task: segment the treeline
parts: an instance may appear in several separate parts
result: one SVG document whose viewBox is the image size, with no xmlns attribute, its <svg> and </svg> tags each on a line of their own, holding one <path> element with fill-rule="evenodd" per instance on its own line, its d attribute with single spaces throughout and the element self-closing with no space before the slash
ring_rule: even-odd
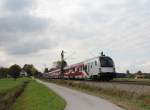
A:
<svg viewBox="0 0 150 110">
<path fill-rule="evenodd" d="M 17 78 L 21 76 L 29 76 L 27 77 L 33 76 L 38 77 L 41 73 L 33 66 L 35 65 L 29 64 L 25 64 L 22 69 L 19 65 L 15 64 L 9 67 L 10 68 L 4 67 L 0 67 L 0 78 L 12 77 L 16 79 Z"/>
<path fill-rule="evenodd" d="M 127 69 L 126 73 L 119 73 L 115 74 L 117 75 L 117 78 L 131 78 L 131 79 L 135 78 L 139 75 L 143 75 L 144 79 L 150 79 L 150 73 L 145 73 L 140 70 L 135 73 L 130 73 L 129 69 L 128 71 Z"/>
<path fill-rule="evenodd" d="M 145 79 L 150 79 L 150 73 L 144 73 L 140 70 L 135 73 L 130 73 L 130 71 L 128 69 L 126 72 L 126 76 L 129 78 L 134 78 L 138 75 L 143 75 Z"/>
<path fill-rule="evenodd" d="M 139 74 L 135 73 L 130 73 L 125 75 L 127 76 L 125 77 L 130 78 L 134 78 Z M 150 79 L 150 73 L 142 73 L 143 76 L 144 74 L 144 79 Z"/>
</svg>

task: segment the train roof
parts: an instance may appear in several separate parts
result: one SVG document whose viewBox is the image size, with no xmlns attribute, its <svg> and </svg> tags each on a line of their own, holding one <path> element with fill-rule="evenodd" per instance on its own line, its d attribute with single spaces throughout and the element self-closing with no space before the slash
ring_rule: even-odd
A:
<svg viewBox="0 0 150 110">
<path fill-rule="evenodd" d="M 49 73 L 57 72 L 61 70 L 59 68 L 50 72 Z"/>
<path fill-rule="evenodd" d="M 79 62 L 81 63 L 77 63 L 66 67 L 63 69 L 67 69 L 76 67 L 83 66 L 85 64 L 83 62 Z"/>
<path fill-rule="evenodd" d="M 83 66 L 85 64 L 83 63 L 93 59 L 99 58 L 99 56 L 96 56 L 98 57 L 94 57 L 83 61 L 82 62 L 73 64 L 69 66 L 65 67 L 65 69 L 67 69 L 75 67 Z"/>
<path fill-rule="evenodd" d="M 88 62 L 88 61 L 96 59 L 100 57 L 109 57 L 109 58 L 111 57 L 107 56 L 103 55 L 105 56 L 98 56 L 91 58 L 85 60 L 79 63 L 76 63 L 68 66 L 63 69 L 68 69 L 76 67 L 79 67 L 84 65 L 84 62 Z M 53 72 L 57 72 L 61 70 L 60 69 L 56 69 L 56 70 L 49 72 L 49 73 Z"/>
<path fill-rule="evenodd" d="M 91 58 L 85 60 L 79 63 L 71 64 L 73 65 L 68 66 L 68 69 L 70 67 L 74 67 L 83 65 L 84 63 L 85 62 L 96 59 L 100 57 L 109 57 L 109 58 L 111 57 L 107 56 L 103 55 L 105 56 L 98 56 Z M 66 66 L 66 68 L 67 68 L 67 67 Z"/>
</svg>

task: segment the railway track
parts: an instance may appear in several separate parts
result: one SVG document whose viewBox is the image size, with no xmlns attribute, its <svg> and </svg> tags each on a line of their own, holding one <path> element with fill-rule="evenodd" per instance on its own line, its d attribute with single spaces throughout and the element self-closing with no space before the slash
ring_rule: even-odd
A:
<svg viewBox="0 0 150 110">
<path fill-rule="evenodd" d="M 140 83 L 142 82 L 125 81 L 114 81 L 106 82 L 92 81 L 76 80 L 64 80 L 66 81 L 70 82 L 68 81 L 78 84 L 84 84 L 94 87 L 99 88 L 116 89 L 130 92 L 134 93 L 145 94 L 149 94 L 150 96 L 150 85 L 147 81 L 146 83 L 144 82 Z"/>
<path fill-rule="evenodd" d="M 93 81 L 93 80 L 68 80 L 68 81 L 74 81 L 75 82 L 77 81 L 77 82 L 89 82 L 89 83 L 114 83 L 114 84 L 146 85 L 146 86 L 150 86 L 150 81 L 109 81 L 109 82 L 104 82 L 104 81 Z M 67 81 L 67 80 L 66 80 Z"/>
<path fill-rule="evenodd" d="M 67 84 L 71 83 L 70 84 L 72 83 L 81 85 L 79 84 L 83 84 L 97 88 L 115 90 L 115 89 L 123 91 L 128 91 L 126 92 L 132 93 L 145 94 L 150 95 L 150 86 L 149 82 L 144 82 L 128 81 L 117 81 L 103 82 L 97 81 L 85 80 L 87 81 L 83 80 L 66 80 L 52 79 L 57 82 L 58 81 L 60 83 L 65 83 L 63 84 L 67 83 L 65 84 L 69 83 Z"/>
<path fill-rule="evenodd" d="M 137 81 L 110 81 L 110 83 L 115 83 L 126 84 L 130 84 L 141 85 L 145 85 L 150 86 L 150 82 L 144 81 L 141 82 Z"/>
</svg>

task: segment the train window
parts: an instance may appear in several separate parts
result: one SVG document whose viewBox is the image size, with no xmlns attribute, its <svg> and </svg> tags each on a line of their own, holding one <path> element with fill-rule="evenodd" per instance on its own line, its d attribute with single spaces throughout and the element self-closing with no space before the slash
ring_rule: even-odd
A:
<svg viewBox="0 0 150 110">
<path fill-rule="evenodd" d="M 81 69 L 82 72 L 82 66 L 80 67 Z"/>
<path fill-rule="evenodd" d="M 89 73 L 90 69 L 90 64 L 88 64 L 87 72 L 88 71 Z"/>
<path fill-rule="evenodd" d="M 113 62 L 111 58 L 107 57 L 101 57 L 100 59 L 101 67 L 113 67 Z"/>
<path fill-rule="evenodd" d="M 84 68 L 85 71 L 87 71 L 87 65 L 85 65 Z"/>
<path fill-rule="evenodd" d="M 82 71 L 82 65 L 80 68 L 80 71 Z"/>
<path fill-rule="evenodd" d="M 74 73 L 75 72 L 75 68 L 73 68 Z"/>
<path fill-rule="evenodd" d="M 95 61 L 95 66 L 97 66 L 97 61 Z"/>
<path fill-rule="evenodd" d="M 75 71 L 77 71 L 77 68 L 75 66 Z"/>
</svg>

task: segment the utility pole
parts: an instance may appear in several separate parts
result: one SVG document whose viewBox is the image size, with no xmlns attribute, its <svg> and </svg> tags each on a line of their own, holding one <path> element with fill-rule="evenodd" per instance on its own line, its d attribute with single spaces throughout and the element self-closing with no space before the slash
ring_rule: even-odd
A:
<svg viewBox="0 0 150 110">
<path fill-rule="evenodd" d="M 61 56 L 61 78 L 65 77 L 64 76 L 63 72 L 64 74 L 64 51 L 62 49 Z"/>
<path fill-rule="evenodd" d="M 105 56 L 105 55 L 102 50 L 101 55 L 101 56 Z"/>
</svg>

